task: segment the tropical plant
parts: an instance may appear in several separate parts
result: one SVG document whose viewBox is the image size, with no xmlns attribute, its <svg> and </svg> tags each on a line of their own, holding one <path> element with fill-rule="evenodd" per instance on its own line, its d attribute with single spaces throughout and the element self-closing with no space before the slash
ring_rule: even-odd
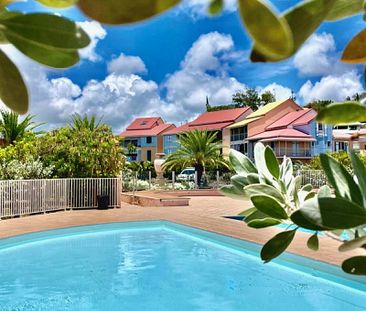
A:
<svg viewBox="0 0 366 311">
<path fill-rule="evenodd" d="M 75 131 L 80 131 L 84 129 L 87 129 L 92 131 L 96 130 L 101 126 L 102 118 L 96 119 L 98 118 L 94 115 L 90 116 L 89 118 L 87 114 L 84 114 L 82 117 L 80 114 L 76 113 L 77 114 L 72 115 L 70 124 L 69 124 L 71 128 Z"/>
<path fill-rule="evenodd" d="M 366 168 L 355 152 L 351 152 L 351 160 L 356 179 L 356 181 L 343 165 L 327 154 L 321 154 L 320 159 L 329 183 L 334 189 L 334 196 L 328 186 L 322 186 L 316 194 L 310 185 L 301 186 L 301 176 L 293 177 L 291 160 L 286 158 L 279 164 L 271 148 L 258 142 L 255 147 L 255 160 L 256 166 L 244 155 L 232 150 L 230 154 L 230 161 L 237 174 L 231 178 L 231 185 L 222 187 L 221 191 L 226 195 L 241 199 L 249 198 L 254 206 L 242 213 L 248 226 L 255 228 L 262 228 L 285 223 L 289 225 L 287 230 L 276 235 L 265 244 L 261 251 L 261 257 L 264 262 L 270 261 L 284 252 L 291 243 L 299 227 L 316 232 L 308 238 L 307 246 L 316 251 L 319 247 L 318 232 L 324 232 L 333 237 L 347 230 L 349 240 L 345 241 L 340 240 L 339 251 L 347 251 L 357 248 L 366 248 Z M 343 261 L 342 268 L 346 273 L 366 275 L 366 256 L 356 256 Z"/>
<path fill-rule="evenodd" d="M 289 58 L 295 54 L 310 35 L 316 31 L 324 21 L 336 21 L 365 12 L 364 0 L 305 0 L 298 3 L 293 7 L 282 13 L 277 12 L 268 0 L 238 0 L 239 12 L 249 36 L 253 39 L 253 47 L 250 56 L 252 62 L 278 62 Z M 39 63 L 56 68 L 67 68 L 77 63 L 79 59 L 78 50 L 86 47 L 90 42 L 88 35 L 74 22 L 55 14 L 45 13 L 27 13 L 6 10 L 6 6 L 16 0 L 0 0 L 0 44 L 13 44 L 18 50 Z M 140 0 L 136 1 L 124 0 L 35 0 L 45 5 L 59 9 L 76 5 L 87 17 L 106 24 L 128 24 L 142 21 L 162 13 L 179 4 L 182 0 L 154 0 L 148 1 Z M 14 63 L 0 49 L 0 98 L 12 110 L 19 113 L 26 113 L 28 106 L 28 93 L 21 74 Z M 357 102 L 350 102 L 329 104 L 317 118 L 324 123 L 341 123 L 361 121 L 366 119 L 366 107 Z M 351 40 L 344 49 L 341 60 L 347 63 L 363 63 L 366 59 L 365 39 L 366 28 Z M 216 15 L 222 11 L 224 0 L 207 0 L 209 14 Z"/>
<path fill-rule="evenodd" d="M 0 113 L 1 118 L 0 123 L 0 137 L 4 140 L 6 145 L 13 144 L 17 140 L 22 139 L 27 132 L 31 132 L 42 124 L 33 122 L 34 115 L 27 115 L 21 122 L 19 119 L 19 115 L 11 111 L 1 110 Z"/>
<path fill-rule="evenodd" d="M 38 159 L 28 158 L 22 161 L 15 159 L 8 161 L 4 159 L 0 159 L 0 179 L 5 180 L 31 179 L 51 178 L 53 171 L 53 166 L 46 166 Z"/>
<path fill-rule="evenodd" d="M 179 147 L 176 151 L 169 155 L 163 165 L 164 169 L 171 170 L 188 167 L 194 167 L 197 172 L 197 182 L 200 183 L 203 175 L 204 175 L 208 167 L 216 167 L 222 165 L 228 167 L 227 163 L 220 154 L 222 146 L 217 140 L 217 133 L 197 130 L 186 132 L 180 135 L 178 141 Z"/>
<path fill-rule="evenodd" d="M 115 177 L 119 175 L 124 163 L 124 157 L 119 138 L 113 135 L 111 128 L 106 125 L 102 125 L 93 131 L 87 128 L 76 132 L 69 127 L 62 128 L 48 133 L 37 139 L 37 153 L 42 161 L 47 165 L 53 165 L 55 177 L 83 178 L 92 177 Z"/>
</svg>

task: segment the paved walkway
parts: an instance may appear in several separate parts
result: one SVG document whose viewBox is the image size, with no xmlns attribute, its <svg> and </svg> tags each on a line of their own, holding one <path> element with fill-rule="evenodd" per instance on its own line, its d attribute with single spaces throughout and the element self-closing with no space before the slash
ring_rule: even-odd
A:
<svg viewBox="0 0 366 311">
<path fill-rule="evenodd" d="M 12 236 L 37 231 L 74 226 L 116 222 L 147 220 L 165 220 L 187 225 L 241 239 L 263 244 L 275 234 L 282 230 L 275 228 L 270 228 L 258 230 L 247 227 L 243 222 L 222 217 L 225 216 L 236 215 L 251 205 L 248 201 L 239 201 L 224 197 L 191 197 L 190 206 L 178 207 L 143 207 L 124 204 L 120 209 L 112 209 L 103 211 L 99 210 L 80 210 L 52 213 L 5 220 L 0 221 L 0 238 Z M 362 250 L 350 253 L 340 253 L 336 250 L 340 243 L 326 237 L 320 238 L 320 250 L 316 252 L 309 250 L 306 246 L 306 242 L 309 237 L 308 233 L 297 232 L 294 243 L 287 249 L 293 253 L 338 265 L 345 259 L 352 255 L 362 253 Z"/>
</svg>

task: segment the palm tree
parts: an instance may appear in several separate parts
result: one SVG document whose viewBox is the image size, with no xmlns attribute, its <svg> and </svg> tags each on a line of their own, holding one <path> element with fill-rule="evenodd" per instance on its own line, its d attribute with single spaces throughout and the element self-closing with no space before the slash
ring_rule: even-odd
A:
<svg viewBox="0 0 366 311">
<path fill-rule="evenodd" d="M 0 136 L 4 141 L 6 145 L 12 144 L 14 141 L 22 139 L 26 133 L 32 131 L 44 123 L 37 123 L 33 122 L 34 115 L 28 115 L 22 120 L 24 121 L 19 122 L 19 115 L 11 111 L 0 110 L 1 117 L 0 124 Z M 42 132 L 36 132 L 37 135 Z"/>
<path fill-rule="evenodd" d="M 178 140 L 179 148 L 173 153 L 168 156 L 163 166 L 165 169 L 172 170 L 177 168 L 194 167 L 197 172 L 197 182 L 200 184 L 202 176 L 205 174 L 208 167 L 228 166 L 227 162 L 223 158 L 220 153 L 222 146 L 217 140 L 217 133 L 195 130 L 181 134 Z"/>
<path fill-rule="evenodd" d="M 69 124 L 74 131 L 79 131 L 85 129 L 87 129 L 93 131 L 97 129 L 101 126 L 102 118 L 96 119 L 98 118 L 94 115 L 93 115 L 89 118 L 85 113 L 82 117 L 80 114 L 76 113 L 77 114 L 72 115 L 70 124 Z"/>
</svg>

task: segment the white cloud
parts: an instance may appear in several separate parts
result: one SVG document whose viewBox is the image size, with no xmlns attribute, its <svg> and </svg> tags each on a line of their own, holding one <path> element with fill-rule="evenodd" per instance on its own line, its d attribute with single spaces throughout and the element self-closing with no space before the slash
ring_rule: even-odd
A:
<svg viewBox="0 0 366 311">
<path fill-rule="evenodd" d="M 336 44 L 334 38 L 331 34 L 323 32 L 319 34 L 313 34 L 296 54 L 294 57 L 293 64 L 298 69 L 300 76 L 320 76 L 334 74 L 340 74 L 352 70 L 353 66 L 344 64 L 339 61 L 340 56 L 336 51 Z"/>
<path fill-rule="evenodd" d="M 144 63 L 140 57 L 136 56 L 128 56 L 122 53 L 121 53 L 119 57 L 113 59 L 107 64 L 108 70 L 109 73 L 122 74 L 129 74 L 146 73 L 147 71 L 146 67 Z"/>
<path fill-rule="evenodd" d="M 210 2 L 211 1 L 205 0 L 185 0 L 181 6 L 180 5 L 181 10 L 179 11 L 186 13 L 196 20 L 197 19 L 208 16 L 208 6 Z M 237 8 L 237 0 L 225 0 L 224 3 L 224 11 L 228 12 L 232 12 L 236 10 Z"/>
<path fill-rule="evenodd" d="M 82 22 L 77 22 L 78 25 L 83 28 L 83 29 L 89 36 L 91 40 L 89 46 L 85 48 L 80 50 L 79 53 L 81 58 L 86 59 L 93 62 L 100 61 L 101 57 L 97 54 L 95 50 L 97 45 L 100 40 L 104 39 L 107 34 L 106 30 L 101 26 L 101 24 L 95 21 L 86 21 Z"/>
<path fill-rule="evenodd" d="M 260 94 L 262 94 L 267 91 L 271 91 L 275 96 L 277 101 L 278 100 L 284 100 L 290 98 L 292 94 L 292 90 L 289 88 L 288 88 L 276 83 L 272 83 L 263 88 L 259 88 L 258 90 Z"/>
<path fill-rule="evenodd" d="M 360 80 L 360 77 L 355 70 L 353 70 L 338 76 L 336 75 L 331 75 L 324 77 L 319 81 L 313 84 L 310 80 L 305 83 L 301 88 L 299 92 L 299 95 L 303 100 L 306 103 L 310 102 L 314 100 L 328 100 L 341 101 L 345 100 L 347 96 L 351 96 L 356 93 L 360 93 L 364 91 L 362 84 Z"/>
<path fill-rule="evenodd" d="M 164 85 L 167 92 L 166 100 L 176 106 L 177 113 L 175 119 L 188 119 L 192 117 L 203 110 L 206 96 L 208 96 L 211 104 L 216 105 L 231 103 L 232 94 L 238 90 L 246 88 L 246 86 L 234 78 L 229 76 L 227 70 L 227 55 L 233 53 L 234 45 L 233 41 L 230 35 L 221 34 L 217 32 L 213 32 L 200 36 L 187 53 L 181 64 L 181 68 L 169 76 Z"/>
</svg>

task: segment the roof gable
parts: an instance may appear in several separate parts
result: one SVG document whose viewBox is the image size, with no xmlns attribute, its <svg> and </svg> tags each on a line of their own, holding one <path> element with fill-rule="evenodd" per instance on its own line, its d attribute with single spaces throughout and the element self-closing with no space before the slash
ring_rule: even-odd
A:
<svg viewBox="0 0 366 311">
<path fill-rule="evenodd" d="M 270 130 L 282 128 L 285 128 L 291 125 L 295 125 L 306 124 L 310 121 L 314 119 L 316 116 L 316 112 L 312 109 L 306 108 L 296 111 L 290 112 L 285 115 L 271 124 L 265 129 Z"/>
<path fill-rule="evenodd" d="M 250 107 L 244 107 L 242 108 L 238 108 L 223 110 L 208 112 L 203 113 L 190 123 L 190 126 L 194 126 L 205 125 L 209 124 L 218 123 L 233 122 L 245 113 L 249 111 Z"/>
</svg>

